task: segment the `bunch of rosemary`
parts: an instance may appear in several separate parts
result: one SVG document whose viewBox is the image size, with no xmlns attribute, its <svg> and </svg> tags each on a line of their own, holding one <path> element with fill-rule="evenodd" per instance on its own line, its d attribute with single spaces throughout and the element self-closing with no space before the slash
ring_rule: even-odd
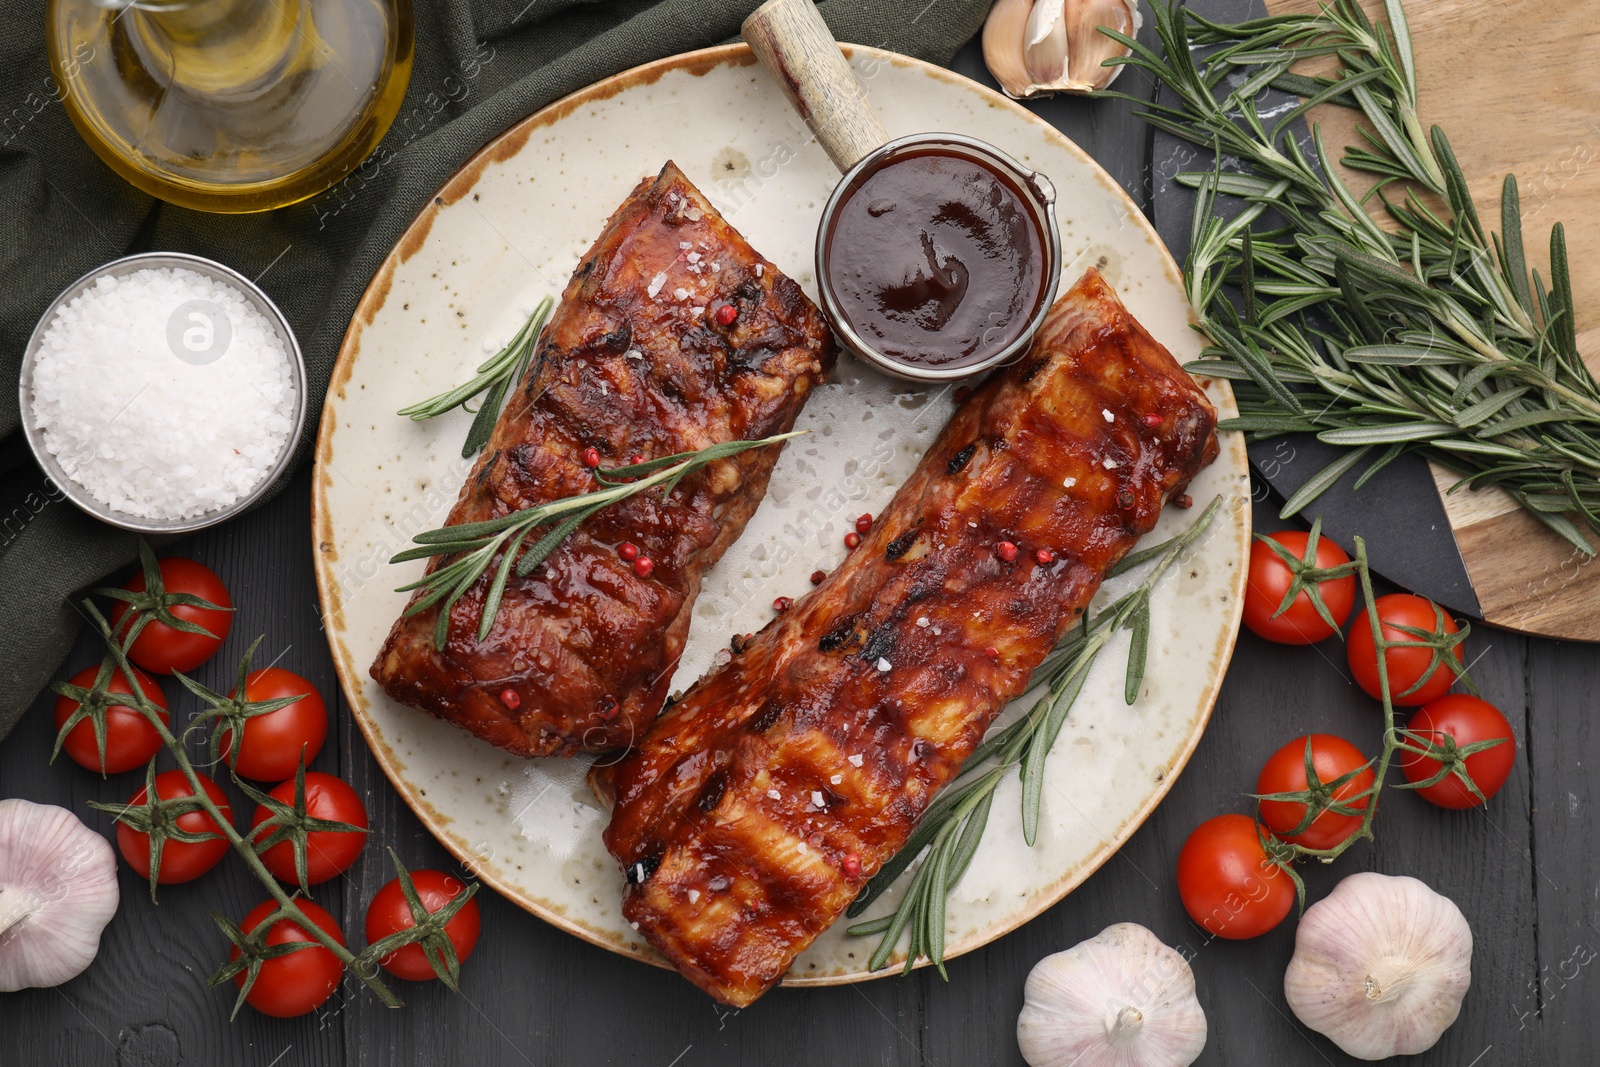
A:
<svg viewBox="0 0 1600 1067">
<path fill-rule="evenodd" d="M 1156 559 L 1157 563 L 1137 586 L 1091 618 L 1087 614 L 1033 676 L 1034 685 L 1045 687 L 1028 712 L 1011 724 L 990 734 L 963 766 L 956 779 L 934 800 L 904 847 L 877 872 L 850 907 L 848 916 L 858 916 L 900 877 L 926 851 L 894 913 L 848 928 L 851 935 L 883 935 L 870 961 L 869 970 L 882 968 L 905 932 L 911 933 L 905 969 L 909 973 L 918 958 L 927 957 L 946 978 L 943 960 L 947 897 L 975 854 L 986 827 L 995 789 L 1014 768 L 1022 779 L 1022 815 L 1024 838 L 1031 847 L 1036 838 L 1047 756 L 1100 651 L 1121 628 L 1131 632 L 1124 691 L 1126 702 L 1132 704 L 1143 682 L 1150 624 L 1150 597 L 1158 581 L 1208 527 L 1222 504 L 1217 496 L 1184 534 L 1129 555 L 1111 573 L 1111 577 Z"/>
<path fill-rule="evenodd" d="M 1462 476 L 1454 488 L 1498 486 L 1586 556 L 1595 554 L 1580 523 L 1600 527 L 1600 390 L 1579 357 L 1563 229 L 1551 231 L 1549 280 L 1526 266 L 1515 177 L 1504 179 L 1499 236 L 1484 229 L 1444 131 L 1419 123 L 1411 38 L 1400 0 L 1386 0 L 1387 27 L 1373 24 L 1354 0 L 1335 0 L 1317 13 L 1220 24 L 1160 2 L 1153 3 L 1163 55 L 1123 35 L 1107 32 L 1133 50 L 1122 62 L 1140 68 L 1162 84 L 1163 98 L 1140 113 L 1149 123 L 1216 153 L 1216 169 L 1179 176 L 1198 191 L 1186 275 L 1187 292 L 1211 344 L 1191 370 L 1234 380 L 1241 415 L 1223 425 L 1262 436 L 1307 431 L 1348 450 L 1285 503 L 1283 515 L 1294 514 L 1349 471 L 1365 463 L 1356 487 L 1405 451 L 1417 451 Z M 1317 127 L 1309 153 L 1293 138 L 1293 123 L 1319 104 L 1359 109 L 1365 145 L 1345 149 L 1343 166 L 1376 176 L 1372 188 L 1359 197 L 1338 175 Z M 1270 87 L 1305 98 L 1268 128 L 1258 110 L 1258 95 Z M 1332 77 L 1292 74 L 1291 65 L 1321 56 L 1338 60 Z M 1232 218 L 1218 217 L 1218 196 L 1242 197 L 1244 209 Z M 1365 209 L 1376 197 L 1388 224 L 1381 227 Z"/>
</svg>

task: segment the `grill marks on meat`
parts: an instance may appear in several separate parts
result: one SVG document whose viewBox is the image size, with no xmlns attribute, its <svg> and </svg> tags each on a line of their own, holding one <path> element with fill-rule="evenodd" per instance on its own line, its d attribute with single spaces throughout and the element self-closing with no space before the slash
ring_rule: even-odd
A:
<svg viewBox="0 0 1600 1067">
<path fill-rule="evenodd" d="M 1108 285 L 1092 270 L 1055 305 L 1027 360 L 994 376 L 961 407 L 857 551 L 818 587 L 756 636 L 735 660 L 701 681 L 653 725 L 638 749 L 597 782 L 615 804 L 606 845 L 626 869 L 644 862 L 651 872 L 626 888 L 623 913 L 689 979 L 723 1003 L 747 1005 L 782 977 L 798 953 L 839 917 L 867 880 L 902 846 L 938 790 L 954 775 L 1002 707 L 1024 691 L 1030 674 L 1086 607 L 1105 574 L 1156 521 L 1161 506 L 1216 456 L 1215 412 L 1193 381 L 1126 311 Z M 1002 539 L 1023 549 L 1008 564 L 994 550 Z M 914 543 L 897 554 L 903 533 L 915 530 Z M 1039 547 L 1054 552 L 1052 563 L 1037 563 Z"/>
<path fill-rule="evenodd" d="M 567 286 L 526 380 L 512 396 L 446 521 L 457 524 L 488 519 L 598 487 L 581 457 L 592 446 L 607 466 L 701 448 L 720 441 L 760 438 L 790 430 L 810 390 L 824 381 L 835 359 L 831 338 L 820 314 L 794 282 L 760 257 L 670 162 L 656 178 L 643 181 L 612 217 Z M 446 648 L 433 647 L 434 608 L 396 622 L 371 671 L 387 693 L 524 757 L 629 746 L 660 711 L 704 572 L 739 534 L 762 497 L 779 449 L 767 447 L 722 460 L 685 479 L 667 502 L 650 491 L 591 516 L 533 575 L 511 579 L 488 639 L 474 639 L 493 567 L 453 608 Z M 652 575 L 640 579 L 615 550 L 629 540 L 654 562 Z M 737 309 L 732 325 L 717 324 L 714 311 L 726 303 Z"/>
</svg>

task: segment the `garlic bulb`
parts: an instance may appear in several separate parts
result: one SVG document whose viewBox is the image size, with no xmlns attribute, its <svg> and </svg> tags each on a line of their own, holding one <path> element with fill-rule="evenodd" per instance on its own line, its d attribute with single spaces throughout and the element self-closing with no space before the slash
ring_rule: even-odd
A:
<svg viewBox="0 0 1600 1067">
<path fill-rule="evenodd" d="M 1330 895 L 1307 910 L 1298 925 L 1295 951 L 1285 977 L 1285 993 L 1292 1011 L 1304 1024 L 1328 1037 L 1346 1053 L 1359 1059 L 1376 1060 L 1425 1052 L 1455 1020 L 1471 980 L 1472 933 L 1457 905 L 1416 879 L 1365 872 L 1345 877 Z"/>
<path fill-rule="evenodd" d="M 1109 86 L 1122 70 L 1120 66 L 1103 67 L 1104 60 L 1128 55 L 1130 50 L 1098 31 L 1101 26 L 1135 37 L 1142 22 L 1136 0 L 996 0 L 983 29 L 983 51 L 986 64 L 1007 95 L 1017 99 L 1028 99 L 1060 92 L 1086 93 Z"/>
<path fill-rule="evenodd" d="M 1018 1021 L 1018 1041 L 1024 1059 L 1033 1067 L 1185 1067 L 1198 1057 L 1206 1042 L 1207 1022 L 1195 994 L 1194 976 L 1186 960 L 1144 927 L 1130 923 L 1115 924 L 1068 950 L 1044 958 L 1032 969 L 1025 984 L 1025 1004 Z"/>
<path fill-rule="evenodd" d="M 80 974 L 97 955 L 101 932 L 117 910 L 119 898 L 115 856 L 107 841 L 64 808 L 15 799 L 0 800 L 0 992 L 58 985 Z"/>
</svg>

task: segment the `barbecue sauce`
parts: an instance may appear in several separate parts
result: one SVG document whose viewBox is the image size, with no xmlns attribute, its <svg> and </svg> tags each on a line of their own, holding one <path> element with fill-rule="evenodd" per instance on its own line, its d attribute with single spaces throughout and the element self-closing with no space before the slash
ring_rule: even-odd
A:
<svg viewBox="0 0 1600 1067">
<path fill-rule="evenodd" d="M 1045 284 L 1046 247 L 1027 195 L 1012 179 L 975 158 L 934 149 L 890 157 L 856 178 L 835 211 L 825 247 L 826 279 L 842 314 L 865 344 L 898 363 L 931 368 L 956 368 L 981 362 L 1019 339 L 1039 305 Z"/>
</svg>

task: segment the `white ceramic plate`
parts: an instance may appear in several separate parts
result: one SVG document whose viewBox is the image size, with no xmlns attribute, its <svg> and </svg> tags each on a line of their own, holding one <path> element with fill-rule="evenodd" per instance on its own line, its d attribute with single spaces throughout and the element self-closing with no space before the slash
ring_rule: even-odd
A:
<svg viewBox="0 0 1600 1067">
<path fill-rule="evenodd" d="M 327 398 L 317 448 L 313 517 L 319 587 L 338 674 L 361 728 L 398 791 L 443 843 L 486 882 L 533 913 L 583 938 L 641 960 L 661 962 L 620 916 L 621 873 L 600 842 L 605 816 L 587 791 L 584 760 L 519 760 L 385 696 L 366 672 L 406 597 L 392 590 L 420 574 L 423 563 L 387 564 L 412 535 L 442 523 L 469 466 L 458 455 L 470 416 L 459 413 L 418 425 L 395 415 L 397 408 L 457 383 L 512 334 L 539 296 L 558 293 L 605 220 L 640 178 L 673 158 L 755 247 L 813 293 L 813 227 L 838 175 L 746 48 L 737 44 L 674 57 L 602 81 L 528 118 L 485 149 L 424 210 L 377 274 L 350 324 Z M 1000 787 L 981 850 L 949 904 L 947 956 L 959 955 L 1004 934 L 1061 898 L 1107 859 L 1163 797 L 1202 734 L 1234 643 L 1250 533 L 1244 445 L 1230 433 L 1218 460 L 1191 487 L 1197 503 L 1223 493 L 1230 503 L 1196 553 L 1156 594 L 1147 681 L 1134 707 L 1122 702 L 1125 636 L 1108 648 L 1064 728 L 1051 759 L 1038 842 L 1030 850 L 1021 839 L 1017 778 Z M 701 674 L 733 633 L 757 630 L 769 619 L 774 596 L 803 594 L 813 569 L 831 569 L 843 556 L 841 538 L 861 512 L 878 512 L 914 466 L 953 407 L 948 388 L 918 391 L 843 357 L 832 381 L 813 395 L 799 423 L 812 432 L 785 450 L 764 501 L 742 537 L 706 578 L 675 685 L 681 689 Z M 1095 264 L 1152 333 L 1185 361 L 1198 354 L 1178 271 L 1139 211 L 1081 150 L 1027 111 L 951 72 L 894 54 L 856 47 L 851 57 L 890 136 L 938 129 L 979 136 L 1049 176 L 1059 190 L 1066 284 Z M 873 941 L 848 937 L 841 922 L 798 959 L 788 985 L 862 979 Z M 1196 513 L 1169 509 L 1155 537 L 1179 531 Z M 1234 411 L 1226 383 L 1214 382 L 1210 393 L 1224 414 Z"/>
</svg>

